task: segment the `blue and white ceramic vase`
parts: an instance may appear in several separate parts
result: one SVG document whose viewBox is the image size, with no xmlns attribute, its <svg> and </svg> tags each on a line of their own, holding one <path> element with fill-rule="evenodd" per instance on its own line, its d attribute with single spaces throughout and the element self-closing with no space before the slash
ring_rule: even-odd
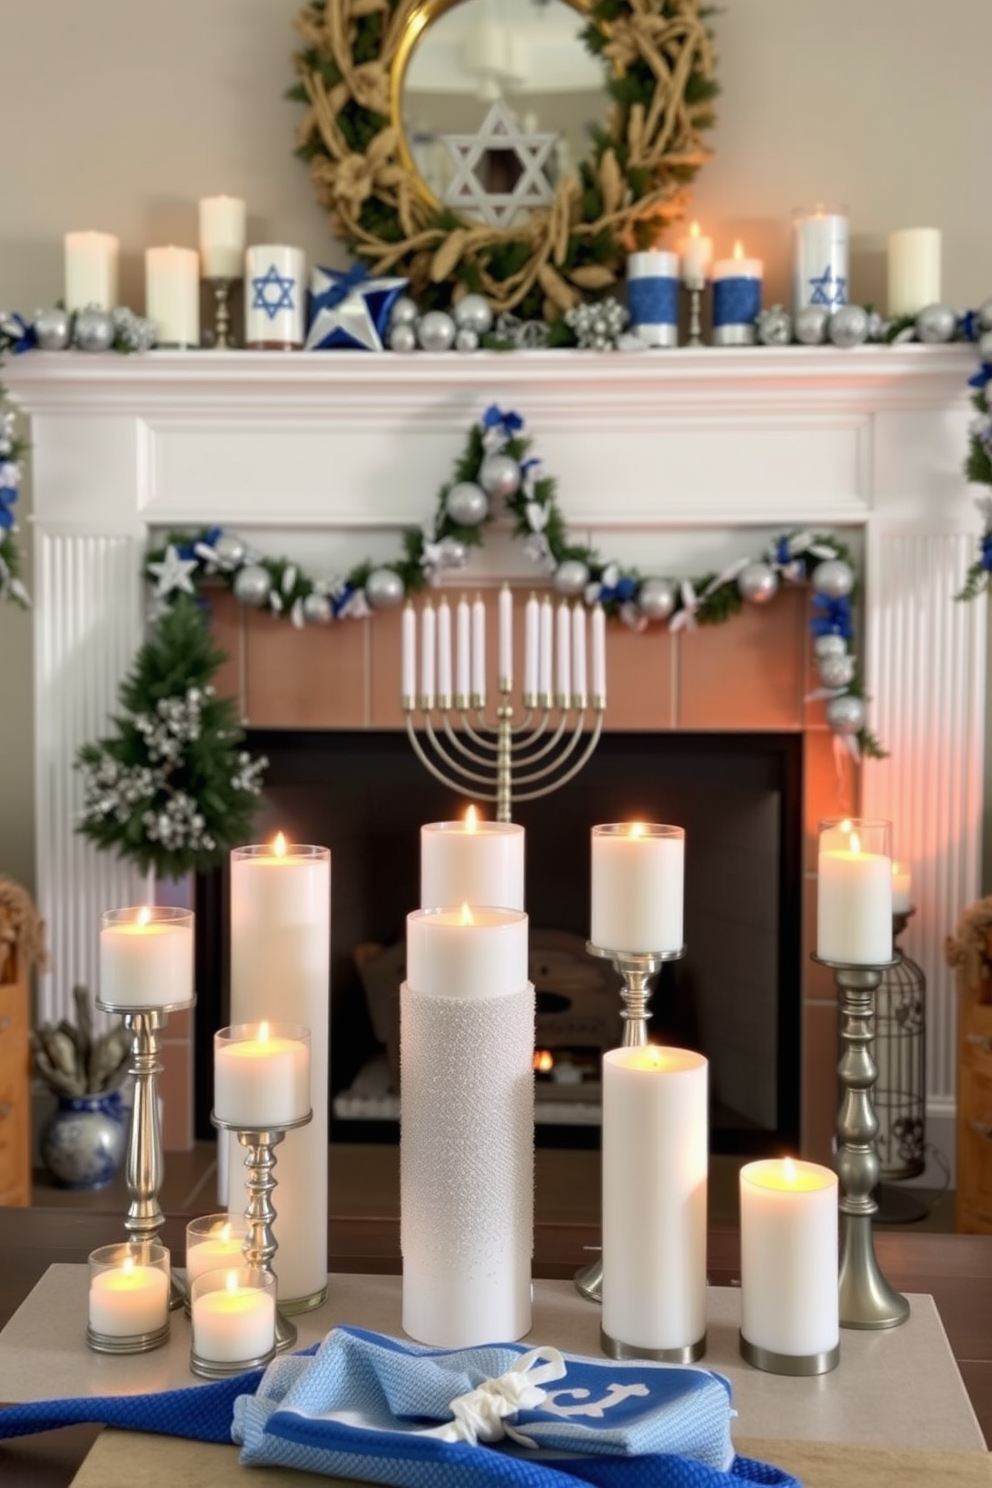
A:
<svg viewBox="0 0 992 1488">
<path fill-rule="evenodd" d="M 59 1096 L 57 1108 L 45 1124 L 40 1141 L 41 1156 L 56 1186 L 69 1190 L 88 1191 L 100 1189 L 110 1184 L 116 1176 L 124 1154 L 127 1134 L 127 1117 L 118 1090 L 79 1096 Z"/>
</svg>

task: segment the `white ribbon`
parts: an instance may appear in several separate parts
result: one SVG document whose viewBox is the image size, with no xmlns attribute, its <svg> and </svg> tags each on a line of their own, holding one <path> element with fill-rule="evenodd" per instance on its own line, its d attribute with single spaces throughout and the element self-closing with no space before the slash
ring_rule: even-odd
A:
<svg viewBox="0 0 992 1488">
<path fill-rule="evenodd" d="M 519 1358 L 509 1371 L 498 1377 L 485 1380 L 477 1387 L 451 1402 L 452 1421 L 418 1434 L 450 1442 L 478 1443 L 498 1441 L 505 1436 L 525 1447 L 536 1448 L 537 1443 L 510 1425 L 505 1419 L 523 1409 L 532 1409 L 542 1404 L 547 1398 L 544 1384 L 563 1378 L 566 1372 L 564 1357 L 555 1347 L 534 1348 Z"/>
<path fill-rule="evenodd" d="M 549 505 L 532 500 L 528 500 L 525 507 L 525 513 L 528 525 L 532 532 L 543 532 L 547 525 L 549 517 Z"/>
<path fill-rule="evenodd" d="M 201 541 L 195 543 L 193 547 L 193 555 L 204 563 L 211 572 L 223 567 L 214 548 L 209 544 Z"/>
<path fill-rule="evenodd" d="M 364 589 L 355 589 L 338 613 L 338 619 L 352 618 L 357 619 L 367 618 L 372 612 L 366 598 Z"/>
<path fill-rule="evenodd" d="M 846 685 L 835 688 L 820 687 L 805 695 L 804 701 L 811 702 L 834 699 L 846 695 L 849 690 Z"/>
<path fill-rule="evenodd" d="M 675 633 L 683 629 L 694 632 L 697 628 L 696 614 L 700 602 L 690 581 L 682 580 L 680 590 L 683 607 L 673 615 L 669 623 L 670 632 Z"/>
<path fill-rule="evenodd" d="M 746 558 L 736 560 L 725 568 L 709 582 L 700 597 L 701 602 L 708 598 L 724 585 L 735 581 L 739 575 L 748 564 L 750 560 Z"/>
<path fill-rule="evenodd" d="M 482 445 L 486 453 L 496 453 L 502 450 L 507 442 L 507 436 L 501 423 L 483 429 L 482 438 Z"/>
<path fill-rule="evenodd" d="M 305 628 L 305 616 L 303 602 L 302 598 L 298 597 L 291 608 L 290 615 L 291 622 L 296 629 L 301 629 Z"/>
<path fill-rule="evenodd" d="M 623 623 L 636 633 L 641 633 L 648 628 L 648 619 L 633 601 L 629 601 L 621 605 L 619 612 L 619 616 Z"/>
<path fill-rule="evenodd" d="M 298 573 L 296 565 L 288 563 L 283 572 L 281 583 L 282 594 L 287 596 L 291 593 L 296 584 Z"/>
<path fill-rule="evenodd" d="M 842 770 L 847 756 L 856 764 L 860 763 L 861 753 L 857 735 L 852 734 L 842 735 L 835 732 L 833 736 L 833 746 L 838 780 L 842 780 Z"/>
<path fill-rule="evenodd" d="M 556 570 L 557 564 L 551 551 L 550 544 L 544 532 L 533 532 L 525 542 L 524 549 L 526 555 L 549 574 Z"/>
</svg>

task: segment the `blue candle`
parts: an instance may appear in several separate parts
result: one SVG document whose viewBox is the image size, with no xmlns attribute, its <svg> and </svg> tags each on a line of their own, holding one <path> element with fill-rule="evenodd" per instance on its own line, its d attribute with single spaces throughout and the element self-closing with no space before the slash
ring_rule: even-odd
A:
<svg viewBox="0 0 992 1488">
<path fill-rule="evenodd" d="M 755 322 L 761 309 L 763 262 L 758 259 L 744 257 L 739 243 L 732 258 L 717 261 L 713 267 L 713 344 L 718 345 L 749 345 L 755 342 Z"/>
<path fill-rule="evenodd" d="M 673 347 L 678 345 L 678 311 L 679 263 L 677 255 L 669 251 L 649 250 L 630 254 L 627 261 L 627 295 L 632 331 L 649 346 Z"/>
</svg>

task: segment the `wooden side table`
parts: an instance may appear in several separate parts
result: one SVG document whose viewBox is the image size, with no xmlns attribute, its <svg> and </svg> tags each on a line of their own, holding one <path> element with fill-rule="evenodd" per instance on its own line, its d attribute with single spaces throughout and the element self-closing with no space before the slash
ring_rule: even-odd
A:
<svg viewBox="0 0 992 1488">
<path fill-rule="evenodd" d="M 0 983 L 0 1206 L 28 1206 L 30 1202 L 30 1088 L 29 1005 L 27 975 L 23 960 L 16 954 L 8 961 L 5 974 L 14 977 Z"/>
<path fill-rule="evenodd" d="M 971 925 L 968 937 L 962 937 L 960 926 L 957 945 L 965 953 L 956 958 L 959 1007 L 957 1126 L 956 1223 L 958 1232 L 976 1234 L 992 1233 L 992 933 L 980 921 Z M 972 915 L 976 921 L 987 901 L 982 901 L 964 916 Z"/>
</svg>

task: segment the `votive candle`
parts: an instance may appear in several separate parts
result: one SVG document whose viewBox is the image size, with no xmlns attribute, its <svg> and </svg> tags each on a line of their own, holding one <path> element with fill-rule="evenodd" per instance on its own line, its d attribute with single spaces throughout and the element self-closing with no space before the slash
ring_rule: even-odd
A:
<svg viewBox="0 0 992 1488">
<path fill-rule="evenodd" d="M 247 1229 L 244 1217 L 220 1213 L 200 1217 L 187 1224 L 185 1264 L 187 1282 L 190 1286 L 194 1280 L 207 1271 L 236 1267 L 241 1264 Z"/>
<path fill-rule="evenodd" d="M 475 806 L 470 806 L 463 820 L 424 824 L 421 829 L 421 907 L 425 909 L 450 907 L 462 903 L 517 909 L 524 908 L 524 828 L 519 824 L 481 820 Z"/>
<path fill-rule="evenodd" d="M 215 1077 L 214 1114 L 220 1122 L 240 1130 L 261 1130 L 289 1125 L 302 1119 L 310 1112 L 310 1064 L 309 1031 L 301 1026 L 263 1021 L 258 1025 L 233 1025 L 214 1034 Z"/>
<path fill-rule="evenodd" d="M 891 829 L 888 821 L 846 818 L 821 820 L 819 832 L 817 954 L 823 960 L 844 964 L 873 966 L 888 963 L 892 957 L 892 881 L 890 841 Z"/>
<path fill-rule="evenodd" d="M 216 1364 L 237 1364 L 266 1359 L 273 1352 L 275 1341 L 275 1295 L 271 1277 L 253 1267 L 240 1267 L 204 1273 L 191 1282 L 192 1352 L 199 1360 Z"/>
<path fill-rule="evenodd" d="M 88 1322 L 91 1333 L 106 1339 L 126 1340 L 162 1332 L 168 1324 L 170 1280 L 169 1251 L 157 1242 L 125 1242 L 100 1248 L 91 1253 L 89 1260 Z"/>
<path fill-rule="evenodd" d="M 192 911 L 169 906 L 143 906 L 106 911 L 102 917 L 100 937 L 100 968 L 99 1001 L 113 1008 L 165 1008 L 189 1004 L 194 994 L 194 915 Z"/>
<path fill-rule="evenodd" d="M 679 826 L 633 822 L 593 826 L 591 841 L 591 938 L 593 945 L 606 950 L 639 953 L 679 952 L 683 943 L 684 830 Z"/>
</svg>

